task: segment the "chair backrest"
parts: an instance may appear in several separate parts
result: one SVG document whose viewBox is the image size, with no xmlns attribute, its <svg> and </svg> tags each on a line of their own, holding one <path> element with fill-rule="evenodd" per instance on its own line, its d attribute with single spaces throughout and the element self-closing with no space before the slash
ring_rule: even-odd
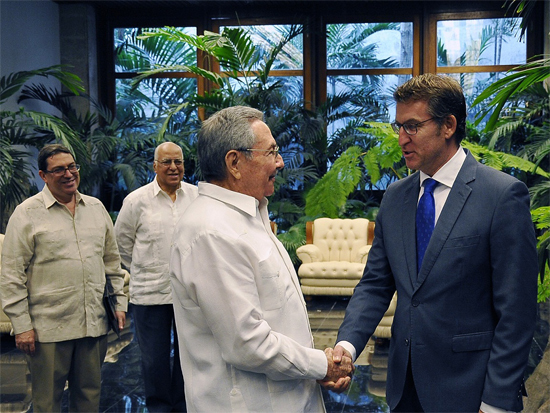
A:
<svg viewBox="0 0 550 413">
<path fill-rule="evenodd" d="M 362 247 L 373 241 L 369 237 L 369 220 L 364 218 L 350 219 L 342 219 L 320 218 L 314 221 L 313 226 L 313 244 L 317 246 L 320 250 L 324 261 L 353 261 L 353 257 L 357 257 L 357 251 Z"/>
</svg>

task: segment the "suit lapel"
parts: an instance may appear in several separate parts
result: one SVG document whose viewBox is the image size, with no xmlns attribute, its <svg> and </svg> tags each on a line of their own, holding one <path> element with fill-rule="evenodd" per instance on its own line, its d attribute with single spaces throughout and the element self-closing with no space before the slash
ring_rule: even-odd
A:
<svg viewBox="0 0 550 413">
<path fill-rule="evenodd" d="M 477 162 L 468 151 L 467 157 L 455 181 L 443 208 L 427 248 L 424 258 L 422 267 L 418 276 L 418 284 L 414 287 L 419 288 L 427 277 L 440 254 L 442 249 L 464 206 L 472 190 L 468 184 L 475 179 L 475 174 Z"/>
</svg>

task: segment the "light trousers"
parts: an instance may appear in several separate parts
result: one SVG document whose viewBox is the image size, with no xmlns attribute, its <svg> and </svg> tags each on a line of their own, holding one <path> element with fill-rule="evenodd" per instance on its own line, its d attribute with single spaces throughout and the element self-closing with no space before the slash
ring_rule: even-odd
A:
<svg viewBox="0 0 550 413">
<path fill-rule="evenodd" d="M 33 406 L 33 412 L 60 412 L 63 393 L 66 382 L 69 382 L 69 412 L 99 412 L 101 381 L 101 369 L 107 350 L 107 335 L 97 337 L 88 337 L 60 342 L 46 343 L 36 342 L 36 350 L 33 356 L 26 356 L 31 375 Z"/>
</svg>

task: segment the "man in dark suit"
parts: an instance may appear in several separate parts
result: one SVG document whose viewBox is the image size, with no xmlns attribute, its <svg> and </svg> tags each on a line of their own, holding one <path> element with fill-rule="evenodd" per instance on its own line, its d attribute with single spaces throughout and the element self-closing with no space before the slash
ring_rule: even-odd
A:
<svg viewBox="0 0 550 413">
<path fill-rule="evenodd" d="M 537 267 L 536 241 L 529 210 L 529 195 L 526 186 L 515 178 L 479 163 L 459 145 L 465 134 L 466 108 L 463 92 L 457 82 L 448 77 L 425 74 L 411 79 L 396 90 L 396 120 L 393 124 L 408 167 L 418 172 L 393 184 L 387 189 L 376 220 L 374 241 L 363 276 L 349 303 L 334 352 L 335 362 L 343 353 L 354 357 L 361 352 L 388 306 L 393 295 L 397 290 L 397 307 L 392 328 L 387 386 L 387 401 L 392 411 L 429 411 L 433 412 L 472 411 L 498 412 L 522 410 L 523 379 L 536 319 Z M 431 229 L 424 228 L 417 214 L 418 210 L 431 210 Z M 435 189 L 423 190 L 429 177 Z M 420 200 L 425 191 L 432 207 Z M 424 240 L 417 240 L 417 235 L 424 235 Z M 426 242 L 425 253 L 420 248 Z"/>
</svg>

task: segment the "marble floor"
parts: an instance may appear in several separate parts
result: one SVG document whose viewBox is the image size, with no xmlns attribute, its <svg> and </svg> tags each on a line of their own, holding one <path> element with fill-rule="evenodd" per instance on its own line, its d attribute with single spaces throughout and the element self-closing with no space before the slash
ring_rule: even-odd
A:
<svg viewBox="0 0 550 413">
<path fill-rule="evenodd" d="M 101 405 L 101 412 L 146 412 L 143 384 L 140 368 L 140 351 L 135 338 L 130 309 L 128 322 L 119 341 L 113 336 L 109 338 L 109 347 L 103 370 Z M 385 399 L 385 385 L 387 370 L 389 339 L 372 339 L 356 362 L 356 371 L 350 390 L 343 395 L 322 390 L 328 412 L 389 412 Z M 0 412 L 32 412 L 31 386 L 24 356 L 15 346 L 13 337 L 4 334 L 1 338 L 0 365 Z M 337 330 L 348 302 L 348 298 L 317 297 L 308 301 L 308 308 L 312 329 L 317 347 L 322 349 L 328 346 L 333 346 Z M 529 363 L 528 374 L 532 372 L 540 360 L 548 339 L 548 322 L 539 320 Z M 67 404 L 65 400 L 63 411 L 67 411 Z"/>
</svg>

